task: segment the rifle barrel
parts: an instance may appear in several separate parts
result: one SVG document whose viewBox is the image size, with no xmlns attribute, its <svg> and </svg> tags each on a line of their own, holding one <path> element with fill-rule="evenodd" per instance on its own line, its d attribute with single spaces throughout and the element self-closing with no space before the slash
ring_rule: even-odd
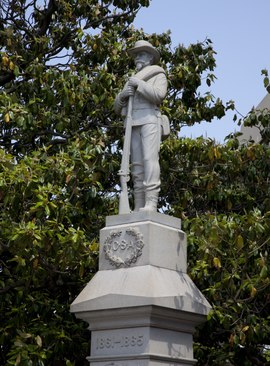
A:
<svg viewBox="0 0 270 366">
<path fill-rule="evenodd" d="M 130 96 L 128 102 L 127 114 L 126 121 L 124 143 L 120 171 L 117 173 L 120 175 L 120 179 L 121 191 L 119 203 L 119 214 L 125 214 L 130 213 L 130 210 L 128 196 L 127 182 L 129 181 L 129 173 L 130 151 L 131 140 L 132 126 L 132 116 L 133 100 L 133 96 Z"/>
</svg>

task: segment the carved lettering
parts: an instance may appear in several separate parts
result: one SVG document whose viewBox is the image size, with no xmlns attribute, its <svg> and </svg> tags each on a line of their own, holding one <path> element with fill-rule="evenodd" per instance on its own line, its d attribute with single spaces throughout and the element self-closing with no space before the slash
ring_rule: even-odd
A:
<svg viewBox="0 0 270 366">
<path fill-rule="evenodd" d="M 115 241 L 113 242 L 111 247 L 113 251 L 117 251 L 119 247 L 119 245 L 120 245 L 118 241 Z"/>
<path fill-rule="evenodd" d="M 99 350 L 108 349 L 112 349 L 116 347 L 123 348 L 142 347 L 144 344 L 144 336 L 142 335 L 132 335 L 134 336 L 106 337 L 98 337 L 96 340 L 96 349 Z"/>
<path fill-rule="evenodd" d="M 124 232 L 120 231 L 112 231 L 106 239 L 104 243 L 103 249 L 105 253 L 105 258 L 109 260 L 111 264 L 117 267 L 124 266 L 122 267 L 127 267 L 136 262 L 138 257 L 142 255 L 142 251 L 144 244 L 143 240 L 143 236 L 137 228 L 127 228 Z"/>
<path fill-rule="evenodd" d="M 127 242 L 124 240 L 122 240 L 120 245 L 120 249 L 123 250 L 125 250 L 127 246 Z"/>
</svg>

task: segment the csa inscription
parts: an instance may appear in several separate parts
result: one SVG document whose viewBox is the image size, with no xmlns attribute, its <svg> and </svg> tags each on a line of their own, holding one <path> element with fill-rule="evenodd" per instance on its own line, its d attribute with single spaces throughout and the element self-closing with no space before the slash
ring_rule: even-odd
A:
<svg viewBox="0 0 270 366">
<path fill-rule="evenodd" d="M 138 257 L 142 255 L 142 251 L 144 244 L 143 240 L 143 236 L 137 228 L 129 228 L 122 231 L 111 231 L 109 236 L 105 239 L 104 246 L 105 257 L 109 260 L 111 264 L 118 268 L 119 267 L 129 267 L 133 263 L 137 261 Z"/>
</svg>

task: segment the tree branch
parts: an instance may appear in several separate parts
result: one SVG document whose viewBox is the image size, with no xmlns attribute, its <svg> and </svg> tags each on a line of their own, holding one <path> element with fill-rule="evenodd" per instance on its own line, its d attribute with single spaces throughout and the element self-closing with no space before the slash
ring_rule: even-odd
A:
<svg viewBox="0 0 270 366">
<path fill-rule="evenodd" d="M 41 36 L 45 35 L 49 27 L 50 23 L 51 22 L 53 13 L 57 10 L 57 6 L 55 0 L 50 0 L 47 9 L 39 12 L 43 14 L 43 15 L 40 20 L 39 25 L 39 30 L 37 31 L 37 35 L 40 36 Z"/>
<path fill-rule="evenodd" d="M 130 15 L 133 11 L 131 9 L 127 11 L 122 13 L 115 14 L 109 15 L 99 19 L 92 21 L 88 21 L 85 26 L 84 29 L 91 28 L 93 28 L 94 25 L 98 23 L 99 24 L 105 21 L 112 19 L 116 19 L 121 17 Z"/>
</svg>

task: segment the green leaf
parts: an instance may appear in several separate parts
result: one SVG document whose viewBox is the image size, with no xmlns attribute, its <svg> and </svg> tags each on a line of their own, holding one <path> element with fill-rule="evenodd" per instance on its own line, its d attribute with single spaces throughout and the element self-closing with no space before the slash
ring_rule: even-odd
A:
<svg viewBox="0 0 270 366">
<path fill-rule="evenodd" d="M 243 247 L 244 245 L 244 240 L 242 236 L 240 235 L 238 235 L 237 238 L 237 243 L 236 241 L 237 247 L 240 251 Z"/>
<path fill-rule="evenodd" d="M 268 270 L 266 265 L 264 266 L 263 266 L 260 272 L 260 277 L 264 279 L 268 276 Z"/>
<path fill-rule="evenodd" d="M 42 347 L 42 340 L 40 336 L 38 334 L 35 339 L 38 346 L 41 347 Z"/>
</svg>

